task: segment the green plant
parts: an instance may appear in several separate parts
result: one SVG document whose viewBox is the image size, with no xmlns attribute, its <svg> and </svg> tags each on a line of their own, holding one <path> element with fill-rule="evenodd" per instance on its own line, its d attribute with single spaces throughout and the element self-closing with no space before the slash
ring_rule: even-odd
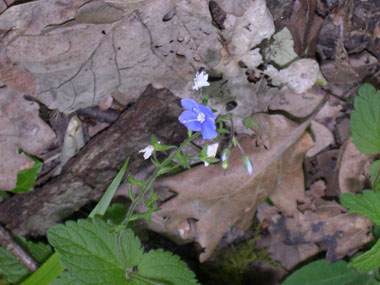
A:
<svg viewBox="0 0 380 285">
<path fill-rule="evenodd" d="M 206 165 L 220 161 L 216 156 L 219 143 L 207 144 L 202 148 L 195 146 L 198 152 L 193 154 L 183 152 L 184 148 L 192 143 L 194 139 L 201 135 L 204 140 L 219 139 L 221 134 L 230 133 L 224 127 L 225 117 L 216 118 L 211 109 L 190 99 L 182 99 L 181 104 L 185 109 L 179 117 L 179 121 L 189 129 L 188 138 L 178 147 L 161 144 L 153 135 L 150 144 L 141 150 L 145 159 L 150 158 L 156 168 L 151 176 L 145 181 L 139 181 L 130 173 L 126 181 L 130 185 L 129 196 L 131 203 L 128 209 L 115 205 L 110 208 L 111 201 L 126 171 L 129 159 L 125 163 L 104 194 L 102 198 L 89 215 L 87 220 L 69 221 L 64 225 L 56 225 L 49 229 L 47 235 L 49 243 L 53 246 L 56 252 L 34 273 L 21 283 L 25 285 L 38 284 L 112 284 L 196 284 L 195 274 L 177 256 L 159 249 L 144 253 L 139 240 L 131 229 L 131 222 L 138 219 L 144 219 L 150 222 L 152 213 L 160 208 L 155 204 L 159 197 L 154 191 L 152 184 L 157 177 L 161 175 L 189 168 L 193 162 L 202 162 Z M 232 146 L 237 146 L 244 153 L 235 136 L 231 135 L 230 143 L 222 156 L 223 168 L 228 167 L 229 152 Z M 196 90 L 207 85 L 207 74 L 203 72 L 197 75 L 193 88 Z M 253 166 L 248 156 L 243 155 L 243 164 L 249 173 L 253 173 Z M 247 118 L 246 123 L 247 127 L 258 125 Z M 22 276 L 17 279 L 18 283 L 28 276 L 28 272 L 24 272 Z M 0 271 L 10 282 L 14 281 L 9 274 Z M 166 158 L 158 159 L 158 152 L 164 153 Z M 138 206 L 144 212 L 135 212 Z M 37 177 L 38 172 L 34 172 L 32 177 Z M 6 260 L 10 260 L 11 256 L 7 255 Z M 218 130 L 215 124 L 219 124 Z M 133 187 L 138 190 L 134 192 Z"/>
</svg>

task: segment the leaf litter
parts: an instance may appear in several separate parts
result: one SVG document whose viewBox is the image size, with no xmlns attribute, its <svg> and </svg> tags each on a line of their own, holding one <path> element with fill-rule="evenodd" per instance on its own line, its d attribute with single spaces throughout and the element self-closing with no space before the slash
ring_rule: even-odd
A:
<svg viewBox="0 0 380 285">
<path fill-rule="evenodd" d="M 236 102 L 233 114 L 251 118 L 260 125 L 260 130 L 246 130 L 241 120 L 234 118 L 235 129 L 253 164 L 253 175 L 249 176 L 244 170 L 237 150 L 232 150 L 230 167 L 225 171 L 218 165 L 198 166 L 179 174 L 162 178 L 156 182 L 155 188 L 169 199 L 168 189 L 178 194 L 161 205 L 161 210 L 153 215 L 151 228 L 181 243 L 195 241 L 201 245 L 200 261 L 210 259 L 222 238 L 233 228 L 248 230 L 253 221 L 256 209 L 259 222 L 269 222 L 269 226 L 258 246 L 266 246 L 272 258 L 288 270 L 322 251 L 327 251 L 327 261 L 335 261 L 354 252 L 373 237 L 368 233 L 371 225 L 367 219 L 354 214 L 349 214 L 337 203 L 324 198 L 336 198 L 340 192 L 358 192 L 368 181 L 369 157 L 357 153 L 351 141 L 337 138 L 348 138 L 347 131 L 337 130 L 337 122 L 347 119 L 350 107 L 346 100 L 352 96 L 359 81 L 372 74 L 378 63 L 375 57 L 365 52 L 353 56 L 351 62 L 342 62 L 360 74 L 358 79 L 350 69 L 334 78 L 336 60 L 323 62 L 320 69 L 330 84 L 324 87 L 312 87 L 320 68 L 316 61 L 309 59 L 297 60 L 296 54 L 314 56 L 314 51 L 320 49 L 316 40 L 321 30 L 320 8 L 313 4 L 308 11 L 302 1 L 296 1 L 286 25 L 290 32 L 283 39 L 285 48 L 295 48 L 290 54 L 292 63 L 279 71 L 274 67 L 268 71 L 260 66 L 264 59 L 257 45 L 273 36 L 278 17 L 272 10 L 273 18 L 263 1 L 212 1 L 215 13 L 210 13 L 207 2 L 161 0 L 132 2 L 102 1 L 47 1 L 38 1 L 12 6 L 0 15 L 0 29 L 9 31 L 0 42 L 0 79 L 7 87 L 1 89 L 1 131 L 3 142 L 0 147 L 4 161 L 1 165 L 0 188 L 10 191 L 15 185 L 17 174 L 20 170 L 31 167 L 31 162 L 19 149 L 38 156 L 43 154 L 55 139 L 54 133 L 38 116 L 37 104 L 23 100 L 21 93 L 27 93 L 50 108 L 66 113 L 71 113 L 83 108 L 102 105 L 110 108 L 112 99 L 124 105 L 135 102 L 148 84 L 169 89 L 180 98 L 195 98 L 191 87 L 193 75 L 201 68 L 208 69 L 213 80 L 205 93 L 217 114 L 225 114 L 227 103 Z M 270 78 L 253 84 L 245 75 L 251 71 L 259 77 L 265 74 Z M 293 120 L 280 115 L 253 114 L 268 111 L 284 114 Z M 211 25 L 216 13 L 222 13 L 217 26 Z M 27 119 L 15 116 L 29 109 Z M 28 128 L 31 124 L 37 126 L 38 131 L 30 133 Z M 287 65 L 272 58 L 270 62 L 282 66 Z M 306 187 L 304 181 L 303 161 L 305 156 Z M 261 203 L 268 198 L 272 201 L 273 206 Z"/>
</svg>

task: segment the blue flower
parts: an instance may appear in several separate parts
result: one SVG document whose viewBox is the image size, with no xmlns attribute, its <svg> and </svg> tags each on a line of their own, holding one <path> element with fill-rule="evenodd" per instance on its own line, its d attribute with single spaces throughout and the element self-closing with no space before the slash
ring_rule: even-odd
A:
<svg viewBox="0 0 380 285">
<path fill-rule="evenodd" d="M 201 131 L 203 139 L 208 140 L 214 139 L 217 135 L 215 121 L 216 116 L 214 115 L 209 107 L 203 105 L 198 103 L 191 99 L 182 99 L 181 102 L 182 106 L 186 109 L 179 117 L 179 121 L 184 125 L 191 131 Z"/>
</svg>

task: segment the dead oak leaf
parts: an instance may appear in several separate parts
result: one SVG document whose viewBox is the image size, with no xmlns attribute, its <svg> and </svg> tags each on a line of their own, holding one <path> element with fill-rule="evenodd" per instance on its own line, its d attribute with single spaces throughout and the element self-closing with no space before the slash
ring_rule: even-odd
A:
<svg viewBox="0 0 380 285">
<path fill-rule="evenodd" d="M 18 172 L 33 166 L 34 162 L 23 153 L 19 153 L 19 149 L 33 155 L 38 155 L 41 151 L 52 143 L 55 138 L 55 134 L 46 123 L 39 118 L 39 107 L 37 103 L 28 101 L 24 99 L 22 94 L 18 93 L 7 88 L 0 88 L 0 154 L 2 162 L 0 166 L 0 189 L 5 190 L 12 190 L 16 185 Z"/>
<path fill-rule="evenodd" d="M 266 135 L 270 146 L 269 150 L 262 146 L 256 146 L 255 140 L 245 136 L 238 140 L 252 161 L 254 170 L 250 177 L 243 166 L 241 153 L 237 148 L 231 150 L 230 165 L 227 170 L 223 170 L 219 164 L 207 166 L 199 166 L 174 176 L 163 178 L 157 181 L 153 187 L 157 190 L 169 190 L 178 193 L 176 197 L 161 205 L 161 210 L 152 215 L 152 229 L 170 236 L 179 242 L 197 241 L 204 250 L 199 256 L 202 262 L 209 258 L 225 233 L 233 226 L 245 230 L 250 226 L 258 205 L 272 193 L 279 189 L 286 176 L 295 167 L 300 167 L 305 153 L 312 145 L 311 137 L 305 130 L 309 122 L 299 125 L 279 115 L 256 114 L 251 118 L 260 125 L 261 132 Z M 299 176 L 303 181 L 302 170 Z"/>
</svg>

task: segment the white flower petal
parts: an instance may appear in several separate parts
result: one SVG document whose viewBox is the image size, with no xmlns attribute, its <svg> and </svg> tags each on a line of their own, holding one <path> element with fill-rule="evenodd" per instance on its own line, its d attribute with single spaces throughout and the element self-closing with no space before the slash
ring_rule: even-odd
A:
<svg viewBox="0 0 380 285">
<path fill-rule="evenodd" d="M 219 144 L 220 143 L 213 143 L 215 144 L 208 145 L 207 148 L 207 157 L 214 158 L 216 155 Z"/>
<path fill-rule="evenodd" d="M 140 153 L 144 153 L 144 155 L 143 155 L 145 160 L 149 158 L 152 154 L 154 150 L 154 147 L 151 145 L 149 145 L 143 149 L 138 152 Z"/>
<path fill-rule="evenodd" d="M 193 90 L 197 90 L 203 87 L 209 86 L 210 84 L 208 82 L 208 74 L 204 71 L 200 72 L 197 72 L 195 77 L 193 86 L 192 87 Z"/>
</svg>

